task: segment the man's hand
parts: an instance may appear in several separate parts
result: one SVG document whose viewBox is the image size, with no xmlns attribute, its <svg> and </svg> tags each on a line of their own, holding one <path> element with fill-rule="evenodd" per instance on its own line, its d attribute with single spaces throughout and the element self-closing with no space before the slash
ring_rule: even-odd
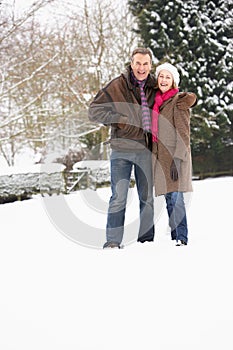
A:
<svg viewBox="0 0 233 350">
<path fill-rule="evenodd" d="M 117 123 L 117 127 L 121 129 L 124 129 L 128 121 L 128 118 L 125 116 L 121 116 L 119 119 L 119 123 Z"/>
<path fill-rule="evenodd" d="M 174 159 L 171 164 L 170 170 L 170 174 L 171 178 L 173 181 L 177 181 L 179 177 L 180 172 L 181 160 L 177 158 L 174 158 Z"/>
<path fill-rule="evenodd" d="M 188 93 L 184 92 L 184 93 L 179 94 L 179 97 L 177 101 L 177 107 L 182 110 L 186 110 L 190 108 L 190 107 L 194 105 L 197 99 L 195 94 L 193 93 Z"/>
<path fill-rule="evenodd" d="M 120 123 L 118 123 L 117 126 L 119 129 L 124 129 L 124 128 L 126 124 Z"/>
</svg>

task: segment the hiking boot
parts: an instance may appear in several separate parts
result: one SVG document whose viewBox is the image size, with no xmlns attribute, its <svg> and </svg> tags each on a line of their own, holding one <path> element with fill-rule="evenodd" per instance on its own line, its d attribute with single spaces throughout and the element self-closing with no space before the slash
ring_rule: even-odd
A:
<svg viewBox="0 0 233 350">
<path fill-rule="evenodd" d="M 188 243 L 183 240 L 177 240 L 176 242 L 176 246 L 183 246 L 188 245 L 186 244 Z"/>
<path fill-rule="evenodd" d="M 107 242 L 103 245 L 103 249 L 112 249 L 116 248 L 120 249 L 122 248 L 119 243 L 115 242 Z"/>
<path fill-rule="evenodd" d="M 153 242 L 154 241 L 154 237 L 149 237 L 147 238 L 139 238 L 138 237 L 137 242 L 142 243 L 149 242 Z"/>
</svg>

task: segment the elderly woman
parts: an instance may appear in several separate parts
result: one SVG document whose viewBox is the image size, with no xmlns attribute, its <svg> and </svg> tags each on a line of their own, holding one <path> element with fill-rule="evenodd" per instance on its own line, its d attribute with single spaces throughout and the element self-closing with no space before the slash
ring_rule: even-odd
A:
<svg viewBox="0 0 233 350">
<path fill-rule="evenodd" d="M 169 225 L 171 229 L 171 239 L 176 241 L 176 246 L 187 245 L 188 241 L 188 232 L 186 212 L 184 201 L 183 193 L 192 191 L 192 167 L 190 147 L 190 113 L 189 108 L 196 103 L 196 95 L 192 93 L 179 93 L 179 73 L 175 66 L 169 63 L 165 63 L 158 66 L 155 73 L 157 81 L 158 90 L 156 93 L 152 116 L 152 123 L 153 147 L 152 151 L 153 157 L 155 196 L 164 195 L 166 200 L 167 210 L 169 218 Z M 182 110 L 179 103 L 186 96 L 186 107 Z"/>
</svg>

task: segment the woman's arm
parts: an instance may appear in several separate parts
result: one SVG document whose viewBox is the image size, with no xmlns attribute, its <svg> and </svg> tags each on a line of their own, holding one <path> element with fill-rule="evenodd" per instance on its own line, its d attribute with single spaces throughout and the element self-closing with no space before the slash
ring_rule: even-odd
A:
<svg viewBox="0 0 233 350">
<path fill-rule="evenodd" d="M 188 159 L 190 152 L 190 113 L 189 109 L 183 110 L 180 109 L 177 104 L 174 107 L 174 125 L 176 132 L 176 147 L 174 155 L 174 158 L 178 158 L 184 161 Z"/>
<path fill-rule="evenodd" d="M 187 110 L 189 108 L 194 107 L 197 103 L 197 97 L 194 93 L 190 92 L 183 92 L 178 94 L 177 105 L 178 108 L 182 110 Z"/>
</svg>

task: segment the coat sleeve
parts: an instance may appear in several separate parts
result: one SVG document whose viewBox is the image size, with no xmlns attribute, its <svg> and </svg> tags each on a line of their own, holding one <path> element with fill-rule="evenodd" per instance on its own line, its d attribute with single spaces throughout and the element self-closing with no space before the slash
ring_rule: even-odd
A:
<svg viewBox="0 0 233 350">
<path fill-rule="evenodd" d="M 127 119 L 126 117 L 121 115 L 120 113 L 116 111 L 115 104 L 112 99 L 110 94 L 108 93 L 107 89 L 101 89 L 90 104 L 88 111 L 88 114 L 89 120 L 94 122 L 101 123 L 105 125 L 110 125 L 116 123 L 125 123 L 125 119 Z"/>
<path fill-rule="evenodd" d="M 185 161 L 189 159 L 190 151 L 190 113 L 189 109 L 183 110 L 179 109 L 177 105 L 178 104 L 175 104 L 174 109 L 174 124 L 176 131 L 176 145 L 175 149 L 174 158 L 178 158 L 182 160 L 183 161 Z"/>
<path fill-rule="evenodd" d="M 183 92 L 178 94 L 177 102 L 177 106 L 178 108 L 183 110 L 187 110 L 187 109 L 192 107 L 193 108 L 197 103 L 197 97 L 194 93 L 190 92 Z"/>
</svg>

